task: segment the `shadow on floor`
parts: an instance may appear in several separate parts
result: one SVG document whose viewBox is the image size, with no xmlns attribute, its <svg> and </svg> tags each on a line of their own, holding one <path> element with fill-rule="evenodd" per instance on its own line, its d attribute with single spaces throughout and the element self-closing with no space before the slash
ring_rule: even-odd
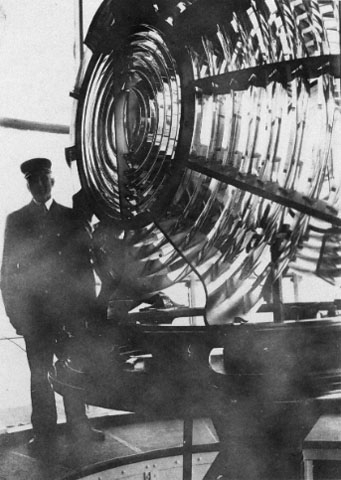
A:
<svg viewBox="0 0 341 480">
<path fill-rule="evenodd" d="M 104 427 L 106 438 L 104 442 L 72 442 L 61 427 L 54 443 L 46 447 L 44 451 L 32 453 L 26 445 L 31 431 L 22 432 L 17 438 L 7 438 L 7 442 L 3 442 L 2 451 L 0 455 L 0 479 L 13 480 L 59 480 L 69 478 L 79 478 L 80 472 L 91 472 L 92 466 L 118 458 L 140 457 L 147 452 L 181 447 L 183 440 L 183 422 L 179 420 L 168 420 L 139 423 L 132 422 L 132 416 L 100 419 L 95 422 L 96 426 Z M 209 419 L 199 419 L 194 421 L 193 444 L 214 444 L 218 441 L 213 425 Z M 180 466 L 180 460 L 175 462 L 174 468 Z M 210 454 L 211 462 L 216 454 Z M 206 470 L 210 467 L 205 459 Z M 124 478 L 121 473 L 120 478 Z"/>
</svg>

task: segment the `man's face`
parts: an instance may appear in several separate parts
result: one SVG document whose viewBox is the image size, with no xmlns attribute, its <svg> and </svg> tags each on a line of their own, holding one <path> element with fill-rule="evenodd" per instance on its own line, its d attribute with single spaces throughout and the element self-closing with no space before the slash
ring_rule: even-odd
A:
<svg viewBox="0 0 341 480">
<path fill-rule="evenodd" d="M 51 175 L 51 173 L 42 171 L 43 172 L 37 172 L 33 174 L 28 178 L 27 182 L 28 188 L 32 195 L 35 200 L 40 203 L 44 203 L 50 199 L 52 190 L 54 183 L 54 179 Z"/>
</svg>

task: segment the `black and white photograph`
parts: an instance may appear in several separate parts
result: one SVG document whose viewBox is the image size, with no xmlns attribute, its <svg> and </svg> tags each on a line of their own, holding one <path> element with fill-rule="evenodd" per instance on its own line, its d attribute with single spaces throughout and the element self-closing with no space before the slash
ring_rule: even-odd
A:
<svg viewBox="0 0 341 480">
<path fill-rule="evenodd" d="M 0 480 L 341 480 L 341 0 L 0 0 Z"/>
</svg>

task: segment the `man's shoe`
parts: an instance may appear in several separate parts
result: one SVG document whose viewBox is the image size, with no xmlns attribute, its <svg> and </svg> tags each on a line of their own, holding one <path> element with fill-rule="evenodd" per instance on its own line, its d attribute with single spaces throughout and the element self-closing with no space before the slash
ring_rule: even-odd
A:
<svg viewBox="0 0 341 480">
<path fill-rule="evenodd" d="M 96 429 L 92 428 L 88 423 L 81 423 L 83 424 L 79 424 L 72 427 L 72 437 L 77 441 L 104 441 L 105 439 L 105 435 L 103 431 Z"/>
</svg>

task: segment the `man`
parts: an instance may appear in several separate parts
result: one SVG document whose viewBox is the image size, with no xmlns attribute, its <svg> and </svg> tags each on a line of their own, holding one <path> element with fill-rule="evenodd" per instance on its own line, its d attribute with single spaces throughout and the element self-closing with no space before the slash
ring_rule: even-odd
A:
<svg viewBox="0 0 341 480">
<path fill-rule="evenodd" d="M 23 163 L 20 168 L 27 181 L 27 186 L 32 196 L 32 201 L 21 209 L 10 214 L 7 218 L 1 274 L 1 286 L 6 312 L 17 333 L 24 336 L 28 361 L 31 373 L 32 424 L 34 435 L 30 442 L 31 447 L 39 447 L 52 440 L 55 433 L 57 417 L 54 393 L 48 379 L 48 373 L 52 366 L 57 337 L 63 332 L 79 333 L 84 328 L 95 299 L 95 284 L 89 256 L 89 237 L 86 230 L 76 218 L 74 211 L 55 202 L 52 197 L 52 189 L 54 185 L 50 160 L 43 158 L 34 158 Z M 67 422 L 74 437 L 98 440 L 104 439 L 103 433 L 90 428 L 85 412 L 85 404 L 78 393 L 63 397 Z"/>
</svg>

